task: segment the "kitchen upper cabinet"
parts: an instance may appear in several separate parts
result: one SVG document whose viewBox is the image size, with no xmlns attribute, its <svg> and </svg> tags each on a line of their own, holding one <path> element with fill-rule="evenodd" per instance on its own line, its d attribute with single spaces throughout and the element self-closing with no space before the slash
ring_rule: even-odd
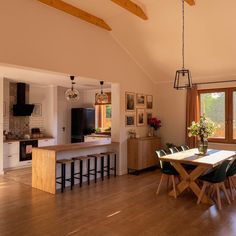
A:
<svg viewBox="0 0 236 236">
<path fill-rule="evenodd" d="M 42 147 L 55 145 L 55 139 L 41 139 L 43 140 L 38 140 L 38 147 Z"/>
</svg>

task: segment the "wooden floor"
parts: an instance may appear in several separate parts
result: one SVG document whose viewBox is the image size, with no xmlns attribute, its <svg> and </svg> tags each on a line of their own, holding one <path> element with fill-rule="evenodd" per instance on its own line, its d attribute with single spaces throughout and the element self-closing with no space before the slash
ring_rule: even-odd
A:
<svg viewBox="0 0 236 236">
<path fill-rule="evenodd" d="M 160 195 L 157 197 L 155 193 L 160 175 L 159 171 L 155 171 L 144 173 L 138 176 L 128 175 L 110 179 L 103 182 L 100 181 L 96 184 L 92 183 L 89 187 L 85 186 L 81 188 L 77 187 L 72 191 L 68 190 L 62 194 L 53 195 L 31 188 L 29 184 L 31 178 L 29 169 L 13 171 L 0 178 L 0 235 L 23 236 L 42 236 L 53 235 L 58 236 L 65 235 L 112 236 L 153 235 L 157 236 L 196 235 L 210 235 L 236 236 L 236 201 L 229 207 L 224 201 L 222 212 L 218 211 L 215 206 L 210 206 L 201 204 L 196 206 L 196 197 L 190 192 L 186 192 L 177 199 L 174 199 L 168 196 L 165 188 L 161 190 Z"/>
</svg>

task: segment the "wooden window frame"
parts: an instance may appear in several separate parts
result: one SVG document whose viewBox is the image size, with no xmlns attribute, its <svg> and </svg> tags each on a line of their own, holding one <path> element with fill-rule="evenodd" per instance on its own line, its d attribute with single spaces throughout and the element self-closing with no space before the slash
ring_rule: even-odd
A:
<svg viewBox="0 0 236 236">
<path fill-rule="evenodd" d="M 226 88 L 206 89 L 202 89 L 198 90 L 198 103 L 199 115 L 198 119 L 200 119 L 201 107 L 201 103 L 200 99 L 201 99 L 200 95 L 206 93 L 211 93 L 224 92 L 225 94 L 225 138 L 209 138 L 208 140 L 209 142 L 218 143 L 223 143 L 234 144 L 236 143 L 236 139 L 233 139 L 233 92 L 236 92 L 236 88 L 234 87 L 232 88 Z"/>
</svg>

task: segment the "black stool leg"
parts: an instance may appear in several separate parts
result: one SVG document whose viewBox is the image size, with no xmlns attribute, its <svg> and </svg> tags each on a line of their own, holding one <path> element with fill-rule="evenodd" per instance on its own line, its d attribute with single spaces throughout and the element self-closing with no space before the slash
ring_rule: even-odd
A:
<svg viewBox="0 0 236 236">
<path fill-rule="evenodd" d="M 101 159 L 101 176 L 103 182 L 104 179 L 104 156 L 102 156 Z"/>
<path fill-rule="evenodd" d="M 108 153 L 107 158 L 107 167 L 108 165 L 107 169 L 108 167 L 107 171 L 108 175 L 108 180 L 110 177 L 110 156 Z"/>
<path fill-rule="evenodd" d="M 116 158 L 116 154 L 114 154 L 114 174 L 115 178 L 117 174 L 116 172 L 117 168 Z"/>
<path fill-rule="evenodd" d="M 63 164 L 61 164 L 61 192 L 63 192 L 63 178 L 64 180 L 63 176 L 64 176 Z"/>
<path fill-rule="evenodd" d="M 88 186 L 90 183 L 90 159 L 88 159 L 87 162 L 87 174 Z"/>
<path fill-rule="evenodd" d="M 66 165 L 64 164 L 62 164 L 62 168 L 63 172 L 62 177 L 62 193 L 65 188 L 66 186 L 65 182 L 66 184 L 66 179 L 65 181 L 66 177 Z"/>
<path fill-rule="evenodd" d="M 73 189 L 74 183 L 74 162 L 72 162 L 71 165 L 71 191 Z"/>
<path fill-rule="evenodd" d="M 83 177 L 83 162 L 84 161 L 80 160 L 80 187 L 82 187 Z"/>
<path fill-rule="evenodd" d="M 97 157 L 94 158 L 95 162 L 94 164 L 95 168 L 94 166 L 95 172 L 95 176 L 94 174 L 95 178 L 95 184 L 97 181 Z"/>
</svg>

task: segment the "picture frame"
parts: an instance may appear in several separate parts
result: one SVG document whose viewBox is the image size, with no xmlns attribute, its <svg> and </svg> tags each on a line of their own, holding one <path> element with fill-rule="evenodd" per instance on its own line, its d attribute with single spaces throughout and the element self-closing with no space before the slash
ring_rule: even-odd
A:
<svg viewBox="0 0 236 236">
<path fill-rule="evenodd" d="M 149 109 L 153 109 L 153 96 L 151 95 L 147 95 L 146 98 L 146 108 Z"/>
<path fill-rule="evenodd" d="M 146 120 L 148 126 L 148 120 L 152 118 L 153 116 L 152 112 L 147 112 L 146 115 Z"/>
<path fill-rule="evenodd" d="M 40 103 L 35 103 L 34 106 L 35 104 L 32 114 L 32 116 L 37 117 L 43 116 L 42 115 L 42 104 Z"/>
<path fill-rule="evenodd" d="M 125 126 L 128 127 L 134 127 L 135 125 L 135 114 L 127 114 L 129 115 L 125 115 Z"/>
<path fill-rule="evenodd" d="M 145 109 L 143 108 L 137 108 L 136 113 L 136 120 L 137 126 L 144 126 L 145 124 L 146 119 L 145 114 Z"/>
<path fill-rule="evenodd" d="M 135 112 L 135 93 L 129 92 L 125 92 L 125 108 L 126 112 Z"/>
<path fill-rule="evenodd" d="M 146 104 L 146 96 L 143 94 L 138 94 L 140 93 L 136 94 L 136 106 L 139 107 L 143 107 L 144 108 Z"/>
</svg>

